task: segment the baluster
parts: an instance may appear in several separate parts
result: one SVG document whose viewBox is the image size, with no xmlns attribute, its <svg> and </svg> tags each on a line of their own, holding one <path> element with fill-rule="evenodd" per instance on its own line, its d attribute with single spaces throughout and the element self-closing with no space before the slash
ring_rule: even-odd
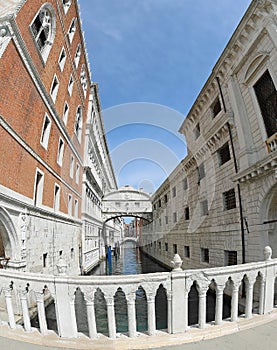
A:
<svg viewBox="0 0 277 350">
<path fill-rule="evenodd" d="M 237 322 L 238 316 L 238 299 L 239 285 L 237 284 L 233 284 L 232 296 L 231 305 L 231 321 L 233 322 Z"/>
<path fill-rule="evenodd" d="M 115 339 L 116 337 L 116 328 L 115 315 L 114 304 L 114 300 L 113 296 L 109 296 L 111 297 L 106 297 L 107 310 L 108 322 L 109 336 L 111 339 Z"/>
<path fill-rule="evenodd" d="M 245 314 L 245 318 L 250 318 L 252 317 L 253 299 L 253 288 L 255 280 L 251 279 L 253 280 L 248 280 L 246 284 L 246 299 Z"/>
<path fill-rule="evenodd" d="M 8 315 L 9 323 L 10 328 L 15 329 L 16 327 L 16 326 L 13 309 L 12 300 L 12 288 L 10 287 L 8 288 L 4 288 L 5 302 L 6 300 L 7 311 Z"/>
<path fill-rule="evenodd" d="M 168 325 L 168 333 L 171 334 L 172 332 L 172 294 L 171 292 L 167 292 L 167 301 L 168 315 L 167 319 Z"/>
<path fill-rule="evenodd" d="M 37 303 L 38 315 L 40 330 L 41 334 L 45 335 L 48 332 L 46 318 L 45 312 L 44 297 L 44 292 L 42 291 L 35 291 L 36 301 Z"/>
<path fill-rule="evenodd" d="M 136 317 L 135 300 L 136 296 L 134 292 L 126 296 L 127 301 L 128 315 L 128 325 L 129 337 L 135 337 L 137 336 L 136 321 Z"/>
<path fill-rule="evenodd" d="M 205 327 L 206 321 L 206 295 L 207 289 L 204 288 L 202 289 L 203 288 L 199 289 L 199 317 L 198 321 L 199 325 L 199 328 L 202 329 Z"/>
<path fill-rule="evenodd" d="M 264 309 L 265 293 L 265 280 L 261 277 L 260 281 L 259 296 L 259 313 L 260 315 L 264 314 Z"/>
<path fill-rule="evenodd" d="M 216 285 L 216 306 L 215 319 L 215 323 L 216 325 L 220 325 L 222 322 L 223 303 L 223 293 L 225 285 Z"/>
<path fill-rule="evenodd" d="M 89 331 L 89 337 L 93 339 L 93 338 L 97 338 L 97 331 L 95 315 L 94 300 L 94 290 L 93 292 L 88 294 L 88 293 L 84 295 L 85 300 L 86 304 L 87 312 L 88 325 Z"/>
<path fill-rule="evenodd" d="M 23 315 L 24 328 L 26 332 L 31 332 L 31 326 L 29 313 L 27 300 L 27 296 L 28 290 L 26 289 L 19 291 L 19 298 L 20 298 Z"/>
<path fill-rule="evenodd" d="M 147 302 L 148 320 L 148 334 L 150 335 L 154 335 L 156 332 L 156 325 L 155 306 L 155 295 L 151 293 L 148 293 L 147 296 Z"/>
</svg>

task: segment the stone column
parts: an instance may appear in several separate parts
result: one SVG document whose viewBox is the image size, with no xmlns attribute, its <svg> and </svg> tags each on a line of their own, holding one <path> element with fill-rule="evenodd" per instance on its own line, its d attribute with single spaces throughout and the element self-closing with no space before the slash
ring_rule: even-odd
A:
<svg viewBox="0 0 277 350">
<path fill-rule="evenodd" d="M 199 314 L 198 321 L 200 330 L 201 329 L 205 328 L 206 320 L 206 294 L 207 290 L 205 289 L 200 289 L 199 292 Z"/>
<path fill-rule="evenodd" d="M 254 283 L 255 282 L 251 281 L 247 283 L 246 284 L 246 297 L 245 314 L 245 318 L 251 318 L 252 316 L 253 298 L 253 287 Z"/>
<path fill-rule="evenodd" d="M 168 313 L 167 317 L 168 327 L 168 333 L 171 334 L 172 334 L 172 293 L 168 292 L 167 295 L 167 309 Z"/>
<path fill-rule="evenodd" d="M 107 310 L 108 322 L 109 336 L 111 339 L 115 339 L 116 337 L 116 326 L 115 317 L 114 302 L 114 298 L 112 297 L 108 297 L 106 298 Z"/>
<path fill-rule="evenodd" d="M 7 309 L 8 316 L 9 322 L 9 324 L 10 328 L 15 329 L 16 327 L 16 326 L 13 309 L 12 300 L 12 289 L 10 288 L 4 288 L 4 292 Z"/>
<path fill-rule="evenodd" d="M 93 339 L 93 338 L 97 338 L 97 331 L 95 315 L 94 300 L 94 298 L 90 299 L 86 299 L 87 316 L 89 332 L 89 337 Z"/>
<path fill-rule="evenodd" d="M 185 316 L 184 323 L 185 331 L 188 330 L 189 326 L 188 325 L 188 297 L 189 291 L 185 290 L 184 295 L 184 318 Z M 174 313 L 173 316 L 174 318 Z"/>
<path fill-rule="evenodd" d="M 153 294 L 147 294 L 147 303 L 148 321 L 148 334 L 150 335 L 154 335 L 156 331 L 156 325 L 155 306 L 155 295 Z"/>
<path fill-rule="evenodd" d="M 26 332 L 31 332 L 31 326 L 29 313 L 27 299 L 27 295 L 28 291 L 26 290 L 20 290 L 19 293 L 19 298 L 20 298 L 23 315 L 24 328 Z"/>
<path fill-rule="evenodd" d="M 77 323 L 75 308 L 75 294 L 74 294 L 70 296 L 70 309 L 72 324 L 73 333 L 77 335 L 78 332 Z"/>
<path fill-rule="evenodd" d="M 258 311 L 260 315 L 264 314 L 264 309 L 265 293 L 265 281 L 261 278 L 260 282 L 259 295 L 259 311 Z"/>
<path fill-rule="evenodd" d="M 40 291 L 35 291 L 35 293 L 37 304 L 38 315 L 40 330 L 41 334 L 43 335 L 47 334 L 48 328 L 47 330 L 47 325 L 45 313 L 44 298 L 44 293 Z"/>
<path fill-rule="evenodd" d="M 136 299 L 135 293 L 131 293 L 133 294 L 129 294 L 126 298 L 127 302 L 128 314 L 128 327 L 129 337 L 131 337 L 132 338 L 137 336 L 136 316 L 135 301 L 135 297 Z"/>
<path fill-rule="evenodd" d="M 231 305 L 231 321 L 233 322 L 237 322 L 238 316 L 238 299 L 239 285 L 237 284 L 233 284 L 232 296 Z"/>
<path fill-rule="evenodd" d="M 223 293 L 225 285 L 217 285 L 216 288 L 216 304 L 215 319 L 215 323 L 216 325 L 220 325 L 222 322 L 223 304 Z"/>
</svg>

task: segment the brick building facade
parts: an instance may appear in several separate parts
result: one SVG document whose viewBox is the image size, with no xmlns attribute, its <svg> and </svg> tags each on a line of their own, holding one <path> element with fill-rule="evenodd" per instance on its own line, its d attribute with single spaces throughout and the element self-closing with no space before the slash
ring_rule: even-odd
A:
<svg viewBox="0 0 277 350">
<path fill-rule="evenodd" d="M 35 272 L 56 272 L 56 265 L 60 258 L 66 260 L 70 273 L 80 273 L 82 243 L 82 188 L 86 123 L 89 112 L 90 80 L 90 71 L 81 25 L 78 3 L 74 0 L 51 0 L 47 2 L 39 0 L 7 0 L 0 4 L 0 130 L 0 169 L 0 255 L 10 259 L 7 266 Z"/>
</svg>

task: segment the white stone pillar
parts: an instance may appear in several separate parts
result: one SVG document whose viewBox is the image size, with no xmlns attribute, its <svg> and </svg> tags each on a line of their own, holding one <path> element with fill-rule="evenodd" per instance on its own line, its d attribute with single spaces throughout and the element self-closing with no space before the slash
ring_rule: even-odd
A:
<svg viewBox="0 0 277 350">
<path fill-rule="evenodd" d="M 115 317 L 114 302 L 114 298 L 112 297 L 107 297 L 106 300 L 107 308 L 108 324 L 109 336 L 111 339 L 115 339 L 116 337 L 116 326 Z"/>
<path fill-rule="evenodd" d="M 39 291 L 35 291 L 36 300 L 37 304 L 38 315 L 40 330 L 41 334 L 45 335 L 46 333 L 47 335 L 48 328 L 47 330 L 47 325 L 45 312 L 44 297 L 44 293 Z"/>
<path fill-rule="evenodd" d="M 232 292 L 231 309 L 231 321 L 233 322 L 237 322 L 238 316 L 238 299 L 239 285 L 235 284 L 234 283 Z"/>
<path fill-rule="evenodd" d="M 198 318 L 199 328 L 201 329 L 205 328 L 206 322 L 206 294 L 207 290 L 205 289 L 200 289 L 199 292 L 199 313 Z"/>
<path fill-rule="evenodd" d="M 73 294 L 70 298 L 70 309 L 72 325 L 73 333 L 77 335 L 78 331 L 77 327 L 77 323 L 75 307 L 75 294 Z"/>
<path fill-rule="evenodd" d="M 155 306 L 155 295 L 153 294 L 147 294 L 147 303 L 148 321 L 148 334 L 150 335 L 154 335 L 156 332 L 156 325 Z"/>
<path fill-rule="evenodd" d="M 29 313 L 27 299 L 27 295 L 28 291 L 26 290 L 20 290 L 19 292 L 19 296 L 21 303 L 22 310 L 23 316 L 24 328 L 26 332 L 31 332 L 31 326 Z"/>
<path fill-rule="evenodd" d="M 135 303 L 135 299 L 136 297 L 134 292 L 126 297 L 127 302 L 128 318 L 128 327 L 129 337 L 131 337 L 132 338 L 137 336 L 136 314 Z"/>
<path fill-rule="evenodd" d="M 265 282 L 262 278 L 260 281 L 259 296 L 259 313 L 260 315 L 264 314 L 264 310 L 265 294 Z"/>
<path fill-rule="evenodd" d="M 188 293 L 186 292 L 187 288 L 189 289 L 190 287 L 187 287 L 186 282 L 185 274 L 181 271 L 175 271 L 171 273 L 171 291 L 172 295 L 171 306 L 171 333 L 174 334 L 183 332 L 186 330 L 188 322 L 188 303 L 187 301 Z"/>
<path fill-rule="evenodd" d="M 167 315 L 168 331 L 169 334 L 172 334 L 172 293 L 168 292 L 167 295 L 167 310 L 168 314 Z"/>
<path fill-rule="evenodd" d="M 7 309 L 8 316 L 9 322 L 9 324 L 10 328 L 15 329 L 16 327 L 16 326 L 13 309 L 12 300 L 12 289 L 10 288 L 4 288 L 4 292 Z"/>
<path fill-rule="evenodd" d="M 246 297 L 245 314 L 245 318 L 251 318 L 252 316 L 253 298 L 253 282 L 248 282 L 250 283 L 246 283 Z"/>
<path fill-rule="evenodd" d="M 184 296 L 184 329 L 185 331 L 188 330 L 189 327 L 188 322 L 188 296 L 189 292 L 186 290 L 185 289 Z M 175 317 L 174 313 L 173 315 L 172 314 L 173 318 Z"/>
<path fill-rule="evenodd" d="M 220 325 L 222 322 L 223 304 L 223 297 L 224 285 L 217 285 L 216 288 L 216 302 L 215 319 L 215 323 L 216 325 Z"/>
<path fill-rule="evenodd" d="M 86 300 L 87 316 L 89 332 L 89 337 L 93 339 L 93 338 L 97 338 L 97 331 L 95 315 L 94 300 Z"/>
</svg>

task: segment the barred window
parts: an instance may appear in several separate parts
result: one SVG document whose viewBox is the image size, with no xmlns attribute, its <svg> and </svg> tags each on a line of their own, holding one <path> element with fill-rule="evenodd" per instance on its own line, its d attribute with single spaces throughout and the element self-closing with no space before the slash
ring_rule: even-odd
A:
<svg viewBox="0 0 277 350">
<path fill-rule="evenodd" d="M 161 207 L 161 199 L 159 199 L 158 202 L 158 206 Z"/>
<path fill-rule="evenodd" d="M 195 141 L 200 135 L 200 127 L 199 123 L 198 123 L 195 128 L 193 132 L 194 133 Z"/>
<path fill-rule="evenodd" d="M 225 266 L 236 265 L 237 265 L 237 251 L 226 251 L 225 249 L 224 253 L 225 257 Z"/>
<path fill-rule="evenodd" d="M 223 196 L 224 210 L 229 210 L 235 208 L 236 208 L 236 203 L 235 190 L 233 189 L 230 190 L 225 192 L 224 191 Z"/>
<path fill-rule="evenodd" d="M 167 203 L 168 201 L 168 197 L 166 193 L 164 197 L 164 202 Z"/>
<path fill-rule="evenodd" d="M 168 216 L 165 216 L 165 224 L 168 224 Z"/>
<path fill-rule="evenodd" d="M 189 211 L 189 207 L 186 207 L 185 210 L 185 220 L 189 220 L 190 218 Z"/>
<path fill-rule="evenodd" d="M 188 246 L 184 246 L 184 255 L 186 258 L 190 258 L 190 247 Z"/>
<path fill-rule="evenodd" d="M 200 184 L 200 180 L 204 178 L 205 176 L 205 170 L 204 163 L 201 163 L 197 168 L 198 177 L 198 181 Z"/>
<path fill-rule="evenodd" d="M 220 166 L 222 165 L 231 159 L 229 146 L 228 142 L 225 144 L 217 151 L 218 155 L 219 164 Z"/>
<path fill-rule="evenodd" d="M 177 254 L 177 244 L 173 244 L 173 253 L 176 254 Z"/>
<path fill-rule="evenodd" d="M 266 130 L 268 137 L 269 137 L 277 132 L 277 92 L 273 81 L 268 70 L 267 69 L 262 76 L 257 82 L 254 86 L 254 88 L 264 122 Z"/>
<path fill-rule="evenodd" d="M 176 223 L 177 221 L 177 214 L 175 211 L 173 214 L 173 222 Z"/>
<path fill-rule="evenodd" d="M 207 248 L 201 248 L 201 261 L 207 263 L 209 263 L 209 249 Z"/>
<path fill-rule="evenodd" d="M 158 245 L 158 246 L 161 251 L 161 242 L 159 240 Z"/>
<path fill-rule="evenodd" d="M 220 100 L 218 96 L 212 105 L 212 112 L 213 118 L 217 116 L 221 110 L 222 109 L 221 106 Z"/>
<path fill-rule="evenodd" d="M 209 201 L 205 200 L 201 202 L 200 201 L 201 209 L 201 216 L 209 215 L 208 214 L 208 202 Z"/>
<path fill-rule="evenodd" d="M 188 188 L 188 183 L 187 178 L 185 178 L 182 180 L 183 186 L 183 190 L 187 190 Z"/>
<path fill-rule="evenodd" d="M 175 197 L 176 197 L 176 187 L 175 185 L 172 189 L 172 196 Z"/>
<path fill-rule="evenodd" d="M 165 243 L 165 251 L 168 252 L 168 243 Z"/>
</svg>

